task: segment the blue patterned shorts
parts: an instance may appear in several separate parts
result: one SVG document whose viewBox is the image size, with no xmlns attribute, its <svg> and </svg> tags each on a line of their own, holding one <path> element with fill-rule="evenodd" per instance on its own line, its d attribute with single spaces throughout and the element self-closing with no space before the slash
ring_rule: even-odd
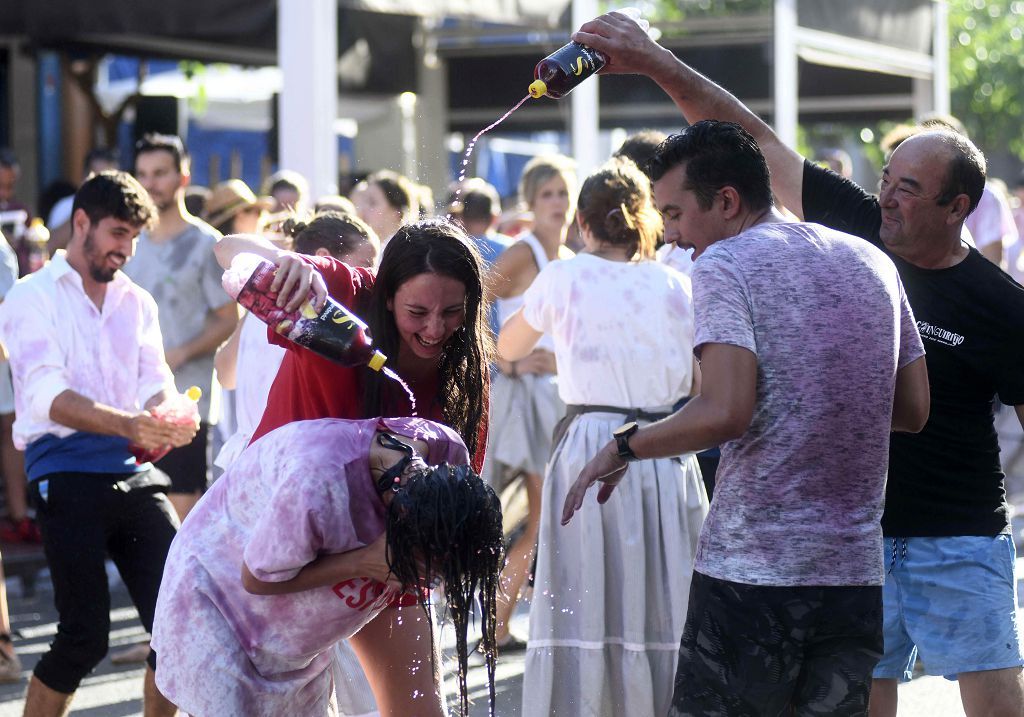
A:
<svg viewBox="0 0 1024 717">
<path fill-rule="evenodd" d="M 910 680 L 916 657 L 920 654 L 926 673 L 954 680 L 959 673 L 1009 668 L 1024 665 L 1017 620 L 1014 572 L 1015 550 L 1010 534 L 994 536 L 885 538 L 886 581 L 883 592 L 885 654 L 874 670 L 874 678 Z"/>
</svg>

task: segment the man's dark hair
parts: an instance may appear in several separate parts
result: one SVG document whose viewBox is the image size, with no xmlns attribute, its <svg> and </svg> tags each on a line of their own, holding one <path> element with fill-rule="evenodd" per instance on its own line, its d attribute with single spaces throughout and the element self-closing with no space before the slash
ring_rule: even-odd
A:
<svg viewBox="0 0 1024 717">
<path fill-rule="evenodd" d="M 628 136 L 619 148 L 614 152 L 613 157 L 618 157 L 628 159 L 635 163 L 641 170 L 646 171 L 646 165 L 655 155 L 660 145 L 667 139 L 667 135 L 659 130 L 645 129 Z"/>
<path fill-rule="evenodd" d="M 0 167 L 4 167 L 9 169 L 18 170 L 20 167 L 20 163 L 15 153 L 9 148 L 0 148 Z"/>
<path fill-rule="evenodd" d="M 161 151 L 168 152 L 173 157 L 175 165 L 179 173 L 184 173 L 187 169 L 189 155 L 181 138 L 176 135 L 153 133 L 148 133 L 135 143 L 135 153 L 136 159 L 142 154 L 150 152 Z"/>
<path fill-rule="evenodd" d="M 84 159 L 83 166 L 85 171 L 89 172 L 91 167 L 94 162 L 103 162 L 118 167 L 120 166 L 120 153 L 116 148 L 96 147 L 89 151 Z"/>
<path fill-rule="evenodd" d="M 157 213 L 148 193 L 132 175 L 118 170 L 109 170 L 95 174 L 83 183 L 76 193 L 73 203 L 72 216 L 79 209 L 83 210 L 89 218 L 90 222 L 95 225 L 105 218 L 112 217 L 143 229 L 148 226 Z"/>
<path fill-rule="evenodd" d="M 448 197 L 447 208 L 449 213 L 465 221 L 492 221 L 501 213 L 501 199 L 495 187 L 481 178 L 473 178 L 463 181 L 457 191 L 453 191 Z"/>
<path fill-rule="evenodd" d="M 753 210 L 764 210 L 772 206 L 773 202 L 768 165 L 754 138 L 738 124 L 713 120 L 703 120 L 692 125 L 678 134 L 671 135 L 659 146 L 655 155 L 647 166 L 647 173 L 652 182 L 656 182 L 668 172 L 680 164 L 685 163 L 685 186 L 694 192 L 701 207 L 706 210 L 712 205 L 715 195 L 725 186 L 733 186 L 746 206 Z"/>
<path fill-rule="evenodd" d="M 949 159 L 946 176 L 941 187 L 940 194 L 936 201 L 941 206 L 949 205 L 959 194 L 967 194 L 970 203 L 967 215 L 974 211 L 981 199 L 986 181 L 986 161 L 982 152 L 966 136 L 951 130 L 940 130 L 935 132 L 949 153 Z"/>
</svg>

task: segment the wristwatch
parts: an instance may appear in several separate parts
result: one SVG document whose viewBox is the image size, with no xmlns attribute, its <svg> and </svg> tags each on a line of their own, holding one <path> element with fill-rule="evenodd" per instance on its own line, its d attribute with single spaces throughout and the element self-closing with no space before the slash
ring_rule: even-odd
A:
<svg viewBox="0 0 1024 717">
<path fill-rule="evenodd" d="M 639 460 L 629 445 L 629 439 L 638 431 L 639 427 L 638 422 L 632 421 L 621 426 L 613 431 L 613 435 L 617 445 L 617 455 L 625 461 L 630 462 Z"/>
</svg>

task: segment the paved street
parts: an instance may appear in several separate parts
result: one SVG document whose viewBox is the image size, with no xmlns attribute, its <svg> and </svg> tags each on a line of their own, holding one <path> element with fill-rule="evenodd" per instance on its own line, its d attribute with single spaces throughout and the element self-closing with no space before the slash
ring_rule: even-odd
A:
<svg viewBox="0 0 1024 717">
<path fill-rule="evenodd" d="M 82 717 L 134 717 L 141 714 L 141 667 L 117 667 L 105 660 L 94 674 L 87 679 L 77 694 L 71 714 Z M 38 582 L 36 597 L 25 597 L 16 578 L 8 578 L 12 626 L 22 637 L 16 641 L 27 677 L 54 634 L 56 614 L 52 606 L 52 593 L 46 576 Z M 964 713 L 960 704 L 956 683 L 936 677 L 921 677 L 902 687 L 900 693 L 900 717 L 962 717 Z M 1009 475 L 1008 492 L 1019 511 L 1024 505 L 1024 443 L 1014 419 L 1007 422 L 1005 413 L 1001 416 L 1003 459 Z M 112 649 L 140 642 L 145 637 L 125 590 L 113 576 L 114 581 L 111 640 Z M 502 658 L 498 667 L 498 717 L 519 717 L 523 660 L 521 654 Z M 25 680 L 18 684 L 0 686 L 0 717 L 20 716 Z M 473 667 L 469 677 L 471 694 L 476 701 L 472 713 L 473 717 L 483 717 L 487 714 L 485 673 L 483 667 Z M 521 610 L 515 619 L 514 629 L 521 634 L 526 633 L 526 614 Z M 1024 559 L 1018 559 L 1018 582 L 1024 577 Z M 445 645 L 451 645 L 451 627 L 445 631 Z M 1019 536 L 1023 526 L 1018 517 L 1016 532 Z"/>
<path fill-rule="evenodd" d="M 141 717 L 141 691 L 142 669 L 138 666 L 116 667 L 107 660 L 85 682 L 77 693 L 71 714 L 82 717 Z M 11 606 L 13 627 L 24 636 L 17 641 L 26 677 L 54 634 L 56 617 L 48 584 L 41 584 L 36 599 L 25 599 L 19 596 L 19 584 L 11 579 L 9 586 L 14 592 Z M 914 681 L 901 690 L 901 717 L 959 717 L 963 715 L 955 685 L 940 678 L 925 677 Z M 497 684 L 499 717 L 514 717 L 520 714 L 519 709 L 523 663 L 522 654 L 504 658 L 499 662 Z M 113 649 L 142 641 L 144 634 L 124 588 L 117 586 L 114 591 L 114 607 L 111 612 L 111 643 Z M 24 682 L 14 685 L 0 685 L 0 717 L 16 717 L 21 714 Z M 473 717 L 487 716 L 485 670 L 481 667 L 473 667 L 469 677 L 471 693 L 476 701 L 472 711 Z M 525 613 L 517 617 L 517 630 L 525 631 Z M 455 685 L 451 679 L 449 690 Z"/>
</svg>

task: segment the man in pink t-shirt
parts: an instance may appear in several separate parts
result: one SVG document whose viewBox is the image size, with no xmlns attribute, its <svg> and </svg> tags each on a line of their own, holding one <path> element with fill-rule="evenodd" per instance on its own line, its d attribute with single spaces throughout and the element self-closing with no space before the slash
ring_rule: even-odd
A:
<svg viewBox="0 0 1024 717">
<path fill-rule="evenodd" d="M 882 653 L 882 534 L 880 529 L 890 430 L 918 431 L 925 424 L 929 405 L 923 346 L 894 264 L 878 249 L 856 238 L 818 225 L 786 222 L 774 208 L 767 164 L 754 139 L 737 124 L 705 119 L 664 141 L 648 168 L 668 241 L 694 250 L 695 353 L 701 361 L 701 393 L 670 418 L 642 427 L 626 423 L 585 468 L 566 499 L 562 522 L 570 520 L 593 483 L 603 482 L 597 500 L 607 502 L 619 481 L 629 480 L 629 462 L 723 446 L 713 503 L 701 531 L 676 676 L 671 715 L 818 713 L 853 715 L 866 711 L 873 667 Z"/>
</svg>

